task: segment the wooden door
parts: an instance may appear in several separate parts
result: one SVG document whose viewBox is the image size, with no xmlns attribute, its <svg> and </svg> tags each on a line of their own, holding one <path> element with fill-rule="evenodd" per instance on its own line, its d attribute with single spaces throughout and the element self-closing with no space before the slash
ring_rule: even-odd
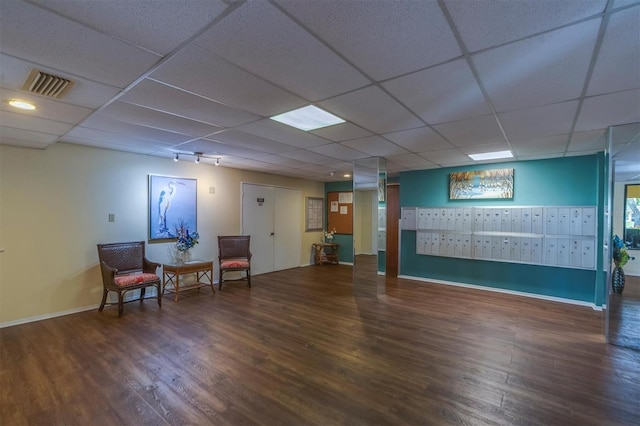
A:
<svg viewBox="0 0 640 426">
<path fill-rule="evenodd" d="M 400 188 L 399 184 L 392 184 L 387 186 L 387 198 L 386 247 L 386 275 L 394 277 L 398 276 L 399 238 L 398 240 L 399 230 L 400 209 L 399 196 Z"/>
</svg>

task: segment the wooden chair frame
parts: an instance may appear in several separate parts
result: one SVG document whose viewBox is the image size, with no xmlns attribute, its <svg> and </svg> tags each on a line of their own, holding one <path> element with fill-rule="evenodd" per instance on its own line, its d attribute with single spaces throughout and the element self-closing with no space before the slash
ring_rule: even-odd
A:
<svg viewBox="0 0 640 426">
<path fill-rule="evenodd" d="M 252 254 L 250 250 L 250 236 L 246 235 L 237 235 L 233 236 L 218 236 L 218 249 L 219 271 L 219 288 L 221 291 L 224 280 L 224 273 L 234 271 L 245 272 L 246 276 L 240 280 L 247 280 L 249 288 L 251 285 L 251 260 Z"/>
<path fill-rule="evenodd" d="M 123 312 L 124 298 L 125 293 L 133 290 L 140 289 L 140 303 L 144 300 L 146 287 L 156 287 L 158 304 L 161 308 L 161 280 L 155 271 L 162 265 L 158 263 L 149 261 L 145 256 L 145 242 L 141 241 L 120 243 L 97 244 L 103 284 L 103 295 L 99 310 L 102 311 L 106 305 L 118 304 L 118 317 L 122 316 Z M 118 292 L 118 303 L 106 303 L 107 295 L 111 291 Z M 123 277 L 131 277 L 131 283 L 118 284 L 117 281 L 123 282 Z"/>
</svg>

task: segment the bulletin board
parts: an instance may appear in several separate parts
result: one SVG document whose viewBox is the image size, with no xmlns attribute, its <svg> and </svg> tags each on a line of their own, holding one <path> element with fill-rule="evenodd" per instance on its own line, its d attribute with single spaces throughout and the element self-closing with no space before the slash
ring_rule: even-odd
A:
<svg viewBox="0 0 640 426">
<path fill-rule="evenodd" d="M 327 212 L 328 216 L 327 229 L 331 230 L 335 228 L 337 234 L 353 234 L 353 191 L 344 192 L 327 192 Z"/>
</svg>

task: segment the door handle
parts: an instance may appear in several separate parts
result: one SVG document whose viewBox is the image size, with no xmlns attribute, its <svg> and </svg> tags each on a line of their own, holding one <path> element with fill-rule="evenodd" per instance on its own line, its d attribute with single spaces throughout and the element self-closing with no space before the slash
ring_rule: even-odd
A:
<svg viewBox="0 0 640 426">
<path fill-rule="evenodd" d="M 272 232 L 271 231 L 270 236 L 274 236 L 275 234 L 276 233 Z"/>
</svg>

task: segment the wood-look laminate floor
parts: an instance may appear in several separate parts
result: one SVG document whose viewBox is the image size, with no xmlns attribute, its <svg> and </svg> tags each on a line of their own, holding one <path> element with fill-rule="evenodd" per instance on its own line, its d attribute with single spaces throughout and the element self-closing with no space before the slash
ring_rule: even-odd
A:
<svg viewBox="0 0 640 426">
<path fill-rule="evenodd" d="M 609 313 L 609 342 L 613 344 L 623 346 L 640 350 L 640 277 L 636 276 L 626 276 L 626 285 L 622 294 L 610 294 L 608 303 Z"/>
<path fill-rule="evenodd" d="M 251 290 L 242 282 L 228 284 L 221 292 L 195 291 L 182 294 L 178 303 L 166 297 L 160 310 L 155 300 L 128 303 L 120 320 L 115 307 L 0 329 L 0 425 L 22 425 L 200 424 L 231 425 L 635 425 L 640 424 L 640 352 L 604 344 L 601 313 L 587 308 L 489 292 L 395 279 L 387 279 L 387 294 L 377 299 L 353 298 L 350 266 L 322 265 L 254 276 Z"/>
</svg>

